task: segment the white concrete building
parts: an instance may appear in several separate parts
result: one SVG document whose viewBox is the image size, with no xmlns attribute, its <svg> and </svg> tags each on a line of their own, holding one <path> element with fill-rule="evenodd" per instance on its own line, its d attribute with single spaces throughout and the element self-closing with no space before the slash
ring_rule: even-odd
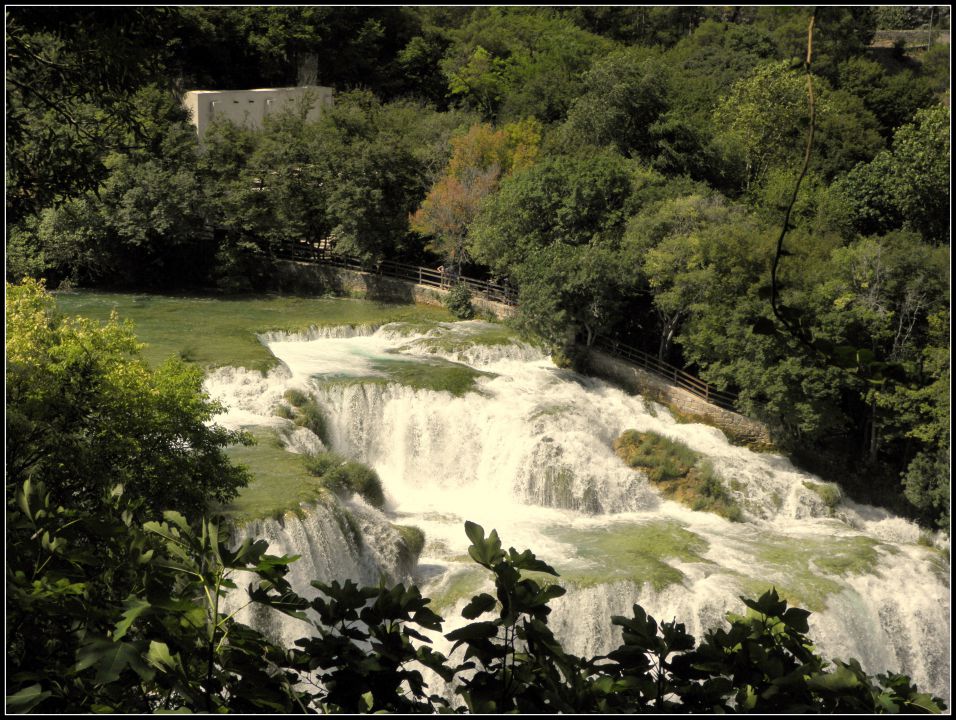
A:
<svg viewBox="0 0 956 720">
<path fill-rule="evenodd" d="M 285 87 L 229 91 L 196 90 L 185 92 L 183 103 L 189 111 L 200 140 L 213 119 L 225 119 L 242 126 L 257 129 L 262 127 L 265 117 L 297 103 L 309 103 L 308 120 L 314 121 L 318 120 L 324 108 L 333 105 L 333 88 L 320 86 Z"/>
</svg>

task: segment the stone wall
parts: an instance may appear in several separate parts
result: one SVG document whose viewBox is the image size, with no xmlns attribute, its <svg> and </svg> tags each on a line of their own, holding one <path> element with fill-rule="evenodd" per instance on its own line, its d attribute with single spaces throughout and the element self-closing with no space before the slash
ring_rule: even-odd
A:
<svg viewBox="0 0 956 720">
<path fill-rule="evenodd" d="M 665 405 L 690 419 L 712 425 L 724 431 L 730 440 L 737 443 L 760 447 L 769 447 L 772 443 L 769 431 L 763 424 L 734 412 L 720 408 L 656 375 L 600 351 L 588 349 L 589 370 L 592 374 L 617 384 L 628 390 Z"/>
<path fill-rule="evenodd" d="M 411 282 L 359 271 L 316 264 L 290 261 L 276 261 L 275 289 L 280 292 L 310 294 L 358 295 L 369 300 L 384 302 L 415 303 L 442 306 L 449 291 L 441 288 L 415 284 Z M 473 296 L 472 303 L 476 310 L 489 313 L 500 319 L 512 316 L 515 311 L 514 307 Z"/>
</svg>

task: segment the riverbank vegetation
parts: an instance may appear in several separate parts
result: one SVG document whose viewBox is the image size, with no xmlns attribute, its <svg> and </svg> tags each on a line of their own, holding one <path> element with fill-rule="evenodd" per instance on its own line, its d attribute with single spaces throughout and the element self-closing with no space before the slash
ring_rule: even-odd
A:
<svg viewBox="0 0 956 720">
<path fill-rule="evenodd" d="M 532 8 L 143 7 L 118 9 L 25 7 L 12 9 L 7 22 L 8 112 L 7 277 L 146 290 L 205 287 L 228 291 L 269 289 L 287 243 L 324 242 L 371 265 L 387 257 L 509 282 L 520 294 L 520 323 L 573 360 L 573 343 L 590 344 L 599 333 L 627 342 L 739 395 L 742 411 L 769 424 L 776 444 L 812 470 L 840 481 L 846 493 L 942 527 L 949 523 L 949 44 L 917 50 L 870 48 L 875 31 L 924 16 L 929 8 L 818 7 L 812 65 L 816 110 L 814 147 L 777 272 L 777 299 L 805 345 L 776 321 L 770 302 L 775 242 L 801 160 L 808 119 L 804 73 L 809 8 L 682 7 Z M 215 123 L 200 144 L 178 99 L 184 89 L 289 86 L 302 82 L 335 87 L 335 103 L 313 124 L 298 110 L 271 116 L 259 132 Z M 195 347 L 173 349 L 187 357 L 207 358 L 198 332 Z M 935 8 L 936 27 L 948 27 L 948 9 Z"/>
</svg>

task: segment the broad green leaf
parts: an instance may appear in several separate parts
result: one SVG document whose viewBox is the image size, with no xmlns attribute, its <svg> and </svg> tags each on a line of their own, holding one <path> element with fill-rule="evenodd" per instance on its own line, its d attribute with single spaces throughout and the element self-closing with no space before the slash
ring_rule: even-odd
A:
<svg viewBox="0 0 956 720">
<path fill-rule="evenodd" d="M 943 712 L 943 708 L 938 705 L 933 697 L 926 693 L 921 693 L 906 701 L 908 704 L 922 709 L 930 713 L 939 714 Z"/>
<path fill-rule="evenodd" d="M 370 691 L 363 694 L 360 698 L 359 704 L 361 712 L 369 712 L 374 705 L 374 700 L 373 695 L 371 691 Z"/>
<path fill-rule="evenodd" d="M 807 684 L 809 688 L 834 692 L 838 693 L 859 686 L 861 681 L 855 672 L 848 668 L 839 666 L 836 670 L 830 673 L 819 673 L 814 675 L 807 679 Z"/>
<path fill-rule="evenodd" d="M 165 672 L 174 672 L 181 668 L 181 664 L 178 657 L 171 654 L 167 645 L 164 643 L 156 641 L 151 641 L 146 659 L 151 665 Z"/>
<path fill-rule="evenodd" d="M 483 543 L 485 535 L 484 530 L 481 525 L 465 520 L 465 530 L 467 537 L 471 540 L 472 544 L 477 545 Z"/>
<path fill-rule="evenodd" d="M 112 640 L 117 641 L 121 639 L 125 636 L 132 624 L 138 617 L 151 608 L 151 604 L 147 600 L 133 596 L 129 596 L 126 601 L 122 618 L 115 626 Z"/>
<path fill-rule="evenodd" d="M 17 492 L 17 501 L 20 508 L 28 519 L 32 520 L 33 518 L 30 507 L 29 500 L 29 496 L 31 488 L 31 482 L 29 479 L 24 482 L 22 492 Z"/>
<path fill-rule="evenodd" d="M 41 684 L 35 684 L 22 689 L 15 694 L 6 696 L 6 709 L 12 713 L 28 713 L 38 704 L 51 695 L 50 691 L 43 691 Z"/>
<path fill-rule="evenodd" d="M 805 633 L 809 631 L 809 625 L 807 619 L 811 614 L 811 612 L 803 609 L 794 607 L 786 610 L 781 618 L 788 626 L 801 633 Z"/>
<path fill-rule="evenodd" d="M 164 520 L 177 526 L 184 531 L 188 533 L 190 532 L 189 524 L 183 515 L 177 511 L 168 510 L 163 512 L 163 516 Z"/>
<path fill-rule="evenodd" d="M 123 642 L 114 642 L 107 639 L 97 638 L 78 649 L 77 654 L 77 662 L 74 669 L 77 673 L 94 665 L 97 671 L 93 681 L 98 684 L 105 684 L 117 681 L 124 670 L 129 666 L 143 677 L 144 669 L 149 674 L 148 670 L 143 665 L 140 655 L 140 651 L 132 644 Z"/>
<path fill-rule="evenodd" d="M 485 593 L 474 596 L 461 612 L 462 616 L 467 619 L 472 620 L 489 611 L 493 610 L 496 606 L 497 602 L 495 598 Z"/>
<path fill-rule="evenodd" d="M 498 625 L 493 622 L 478 622 L 467 625 L 444 636 L 449 640 L 456 641 L 479 640 L 487 639 L 496 636 L 498 632 Z"/>
</svg>

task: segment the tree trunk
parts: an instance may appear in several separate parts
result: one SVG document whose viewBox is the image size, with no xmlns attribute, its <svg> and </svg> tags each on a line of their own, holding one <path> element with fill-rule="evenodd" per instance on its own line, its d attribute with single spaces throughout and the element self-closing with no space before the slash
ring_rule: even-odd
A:
<svg viewBox="0 0 956 720">
<path fill-rule="evenodd" d="M 869 455 L 868 460 L 871 465 L 876 463 L 877 458 L 878 446 L 877 421 L 877 409 L 876 394 L 874 393 L 871 403 L 870 429 Z"/>
</svg>

